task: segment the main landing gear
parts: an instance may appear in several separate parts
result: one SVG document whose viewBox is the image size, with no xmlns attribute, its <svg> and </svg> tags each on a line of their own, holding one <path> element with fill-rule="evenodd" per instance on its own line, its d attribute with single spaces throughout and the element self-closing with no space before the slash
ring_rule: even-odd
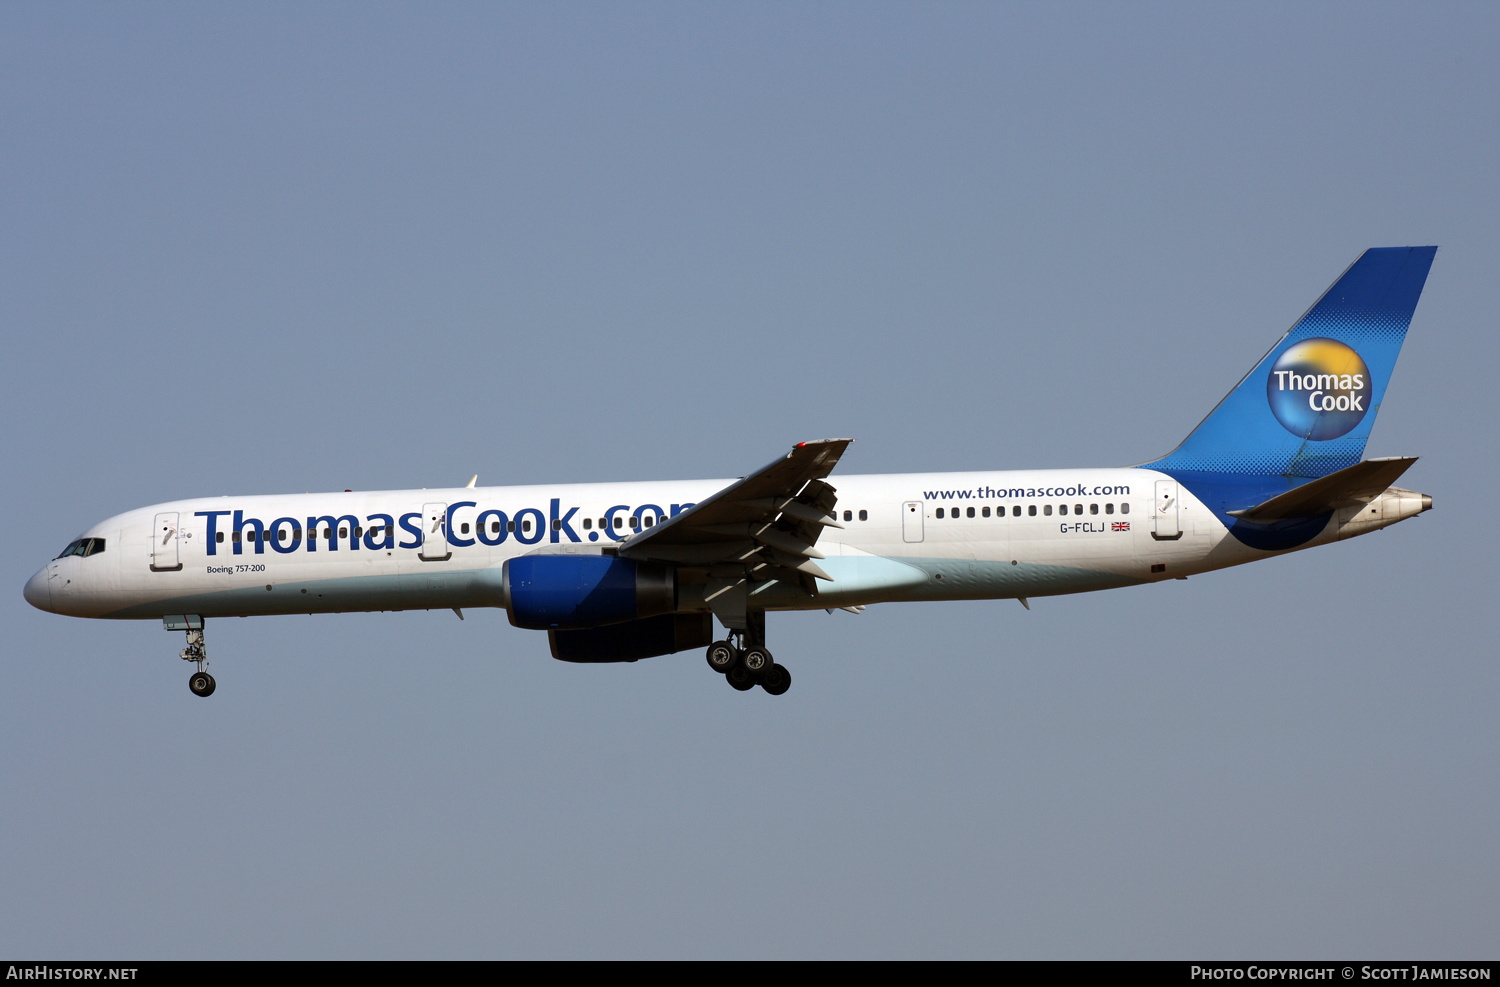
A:
<svg viewBox="0 0 1500 987">
<path fill-rule="evenodd" d="M 785 666 L 776 664 L 770 652 L 761 644 L 746 645 L 747 634 L 743 631 L 730 631 L 738 643 L 727 640 L 716 642 L 709 647 L 705 657 L 711 669 L 724 675 L 730 686 L 738 691 L 749 691 L 758 684 L 769 694 L 780 696 L 789 690 L 791 678 Z"/>
<path fill-rule="evenodd" d="M 189 678 L 189 688 L 195 695 L 205 698 L 213 694 L 216 688 L 215 678 L 205 670 L 208 664 L 204 640 L 204 623 L 202 618 L 196 615 L 172 615 L 164 618 L 164 625 L 167 630 L 186 630 L 186 646 L 179 654 L 183 660 L 197 663 L 197 669 Z"/>
</svg>

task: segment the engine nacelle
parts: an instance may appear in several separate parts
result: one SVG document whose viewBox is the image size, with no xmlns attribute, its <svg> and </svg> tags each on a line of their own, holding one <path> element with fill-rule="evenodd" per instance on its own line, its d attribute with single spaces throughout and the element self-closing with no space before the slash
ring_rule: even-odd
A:
<svg viewBox="0 0 1500 987">
<path fill-rule="evenodd" d="M 670 613 L 676 610 L 676 571 L 672 566 L 638 562 L 613 556 L 529 555 L 507 560 L 502 570 L 502 585 L 510 622 L 517 627 L 542 630 L 592 628 Z"/>
<path fill-rule="evenodd" d="M 593 663 L 626 662 L 708 646 L 713 638 L 712 615 L 705 613 L 679 613 L 661 615 L 602 627 L 570 630 L 554 629 L 548 632 L 553 657 L 564 661 Z"/>
</svg>

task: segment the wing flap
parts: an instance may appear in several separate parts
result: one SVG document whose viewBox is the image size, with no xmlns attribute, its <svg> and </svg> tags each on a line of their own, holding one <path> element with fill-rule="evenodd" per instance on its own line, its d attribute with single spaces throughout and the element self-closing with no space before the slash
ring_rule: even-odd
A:
<svg viewBox="0 0 1500 987">
<path fill-rule="evenodd" d="M 750 567 L 765 578 L 792 576 L 805 585 L 819 578 L 832 578 L 808 560 L 824 557 L 814 546 L 825 527 L 843 527 L 835 520 L 836 489 L 825 481 L 852 439 L 829 439 L 799 443 L 789 453 L 663 523 L 634 535 L 618 546 L 620 556 L 700 565 L 736 563 Z"/>
</svg>

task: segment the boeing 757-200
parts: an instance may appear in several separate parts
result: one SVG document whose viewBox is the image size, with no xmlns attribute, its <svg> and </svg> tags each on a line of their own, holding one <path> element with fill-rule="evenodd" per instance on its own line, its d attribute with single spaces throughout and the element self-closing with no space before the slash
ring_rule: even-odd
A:
<svg viewBox="0 0 1500 987">
<path fill-rule="evenodd" d="M 766 612 L 933 600 L 1020 599 L 1107 589 L 1183 577 L 1365 534 L 1430 509 L 1432 498 L 1394 485 L 1415 459 L 1361 457 L 1437 248 L 1403 247 L 1366 250 L 1172 453 L 1139 466 L 1087 469 L 835 476 L 850 439 L 802 441 L 772 463 L 740 479 L 500 487 L 206 498 L 155 504 L 89 526 L 27 582 L 24 597 L 41 610 L 79 617 L 162 620 L 167 630 L 185 631 L 192 692 L 207 697 L 216 685 L 205 667 L 204 622 L 215 617 L 420 609 L 504 608 L 514 626 L 546 632 L 554 658 L 578 662 L 630 661 L 705 647 L 708 664 L 736 689 L 785 693 L 791 676 L 766 648 Z"/>
</svg>

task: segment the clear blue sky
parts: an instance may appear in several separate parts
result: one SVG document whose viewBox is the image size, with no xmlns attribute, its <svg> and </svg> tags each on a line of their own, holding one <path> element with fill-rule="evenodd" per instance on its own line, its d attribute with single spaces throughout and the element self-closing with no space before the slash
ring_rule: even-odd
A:
<svg viewBox="0 0 1500 987">
<path fill-rule="evenodd" d="M 67 957 L 1484 957 L 1500 952 L 1495 490 L 1500 12 L 1493 4 L 862 4 L 206 5 L 15 3 L 0 5 L 0 490 L 10 523 L 1 554 L 0 955 Z M 1434 496 L 1437 510 L 1375 536 L 1183 582 L 1043 601 L 873 607 L 866 613 L 772 615 L 770 646 L 796 677 L 787 697 L 732 693 L 695 652 L 618 667 L 567 666 L 495 611 L 216 620 L 208 629 L 219 693 L 205 703 L 188 693 L 180 638 L 151 623 L 84 622 L 33 611 L 20 596 L 25 578 L 92 521 L 178 496 L 292 491 L 741 475 L 803 438 L 854 435 L 845 472 L 1124 465 L 1166 453 L 1366 246 L 1441 246 L 1367 454 L 1423 456 L 1404 481 Z"/>
</svg>

